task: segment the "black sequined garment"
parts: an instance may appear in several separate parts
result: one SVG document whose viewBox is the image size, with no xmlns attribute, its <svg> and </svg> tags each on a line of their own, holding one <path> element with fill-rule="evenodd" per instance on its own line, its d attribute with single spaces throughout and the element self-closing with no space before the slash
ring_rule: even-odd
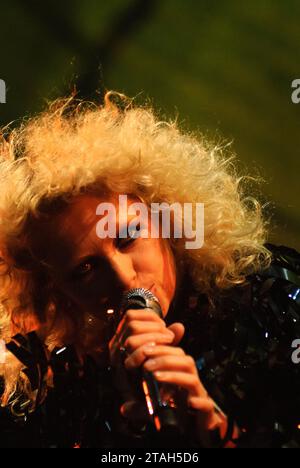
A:
<svg viewBox="0 0 300 468">
<path fill-rule="evenodd" d="M 196 360 L 201 380 L 211 396 L 227 415 L 231 426 L 235 423 L 240 428 L 240 437 L 236 443 L 238 447 L 300 447 L 300 351 L 296 346 L 300 341 L 300 256 L 295 250 L 280 246 L 268 245 L 273 254 L 273 261 L 270 268 L 249 277 L 247 283 L 217 295 L 212 306 L 205 295 L 197 294 L 187 285 L 175 308 L 167 315 L 167 322 L 181 321 L 185 325 L 186 333 L 180 346 Z M 107 448 L 120 447 L 159 447 L 162 442 L 150 423 L 135 428 L 121 416 L 119 410 L 122 400 L 111 368 L 97 364 L 89 357 L 81 367 L 71 346 L 52 352 L 51 364 L 54 374 L 54 388 L 49 390 L 46 400 L 31 413 L 18 409 L 22 417 L 12 416 L 7 408 L 0 410 L 0 447 L 91 447 Z M 182 446 L 199 447 L 192 421 L 182 441 Z"/>
</svg>

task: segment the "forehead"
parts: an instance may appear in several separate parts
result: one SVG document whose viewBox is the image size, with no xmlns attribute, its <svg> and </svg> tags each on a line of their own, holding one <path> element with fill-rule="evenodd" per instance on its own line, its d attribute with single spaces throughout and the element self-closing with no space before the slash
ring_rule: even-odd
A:
<svg viewBox="0 0 300 468">
<path fill-rule="evenodd" d="M 79 242 L 85 237 L 89 230 L 93 228 L 96 222 L 100 218 L 96 214 L 97 206 L 104 201 L 108 201 L 114 204 L 114 200 L 110 197 L 91 195 L 83 195 L 74 198 L 62 212 L 51 220 L 50 221 L 50 227 L 62 238 L 71 238 L 75 241 Z"/>
<path fill-rule="evenodd" d="M 44 258 L 42 259 L 54 266 L 66 265 L 70 263 L 78 252 L 89 247 L 97 242 L 97 248 L 105 246 L 105 242 L 97 237 L 96 232 L 96 224 L 101 218 L 97 212 L 97 208 L 100 203 L 112 203 L 115 207 L 117 215 L 118 211 L 118 197 L 115 195 L 101 195 L 85 194 L 73 198 L 67 206 L 62 211 L 57 214 L 52 215 L 49 219 L 39 222 L 34 227 L 33 239 L 34 249 L 39 258 Z M 134 201 L 132 197 L 128 197 L 128 201 Z M 118 215 L 115 220 L 118 222 Z"/>
<path fill-rule="evenodd" d="M 117 214 L 113 218 L 116 223 L 129 220 L 135 215 L 127 213 L 130 205 L 138 200 L 132 196 L 126 196 L 126 201 L 127 209 L 124 210 L 124 205 L 119 205 L 119 197 L 117 194 L 95 195 L 89 194 L 91 195 L 82 195 L 75 197 L 63 211 L 63 212 L 53 218 L 51 224 L 59 235 L 63 237 L 67 237 L 72 236 L 72 238 L 81 241 L 90 229 L 93 229 L 95 225 L 101 218 L 107 214 L 106 210 L 109 208 L 110 215 Z M 100 204 L 104 204 L 102 206 L 101 214 L 99 214 L 98 208 Z M 111 212 L 111 205 L 114 208 Z"/>
</svg>

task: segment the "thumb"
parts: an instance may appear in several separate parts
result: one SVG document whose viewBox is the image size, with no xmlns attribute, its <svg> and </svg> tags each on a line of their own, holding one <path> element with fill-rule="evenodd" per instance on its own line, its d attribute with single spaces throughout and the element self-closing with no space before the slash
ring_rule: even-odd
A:
<svg viewBox="0 0 300 468">
<path fill-rule="evenodd" d="M 172 331 L 174 334 L 175 335 L 172 345 L 176 346 L 182 339 L 184 335 L 185 331 L 185 329 L 182 323 L 174 323 L 167 328 Z"/>
</svg>

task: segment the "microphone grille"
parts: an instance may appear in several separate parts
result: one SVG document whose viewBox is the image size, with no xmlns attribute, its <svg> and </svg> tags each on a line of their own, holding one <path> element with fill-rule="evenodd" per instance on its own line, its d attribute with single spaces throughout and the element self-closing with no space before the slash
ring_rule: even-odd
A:
<svg viewBox="0 0 300 468">
<path fill-rule="evenodd" d="M 123 312 L 130 308 L 135 309 L 140 309 L 149 308 L 156 312 L 157 315 L 162 318 L 162 312 L 158 298 L 149 290 L 144 288 L 132 288 L 124 293 L 121 307 L 121 311 Z"/>
<path fill-rule="evenodd" d="M 141 297 L 145 299 L 152 300 L 159 302 L 157 298 L 150 290 L 143 288 L 132 288 L 124 293 L 123 298 L 123 302 L 126 302 L 134 297 Z"/>
</svg>

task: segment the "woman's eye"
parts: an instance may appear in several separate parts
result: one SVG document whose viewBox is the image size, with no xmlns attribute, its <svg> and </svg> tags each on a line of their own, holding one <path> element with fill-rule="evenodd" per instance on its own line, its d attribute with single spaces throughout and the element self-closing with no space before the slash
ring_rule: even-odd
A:
<svg viewBox="0 0 300 468">
<path fill-rule="evenodd" d="M 124 233 L 122 237 L 117 238 L 117 247 L 120 248 L 126 247 L 140 237 L 140 225 L 136 225 L 138 226 L 136 228 L 128 227 L 124 230 Z"/>
<path fill-rule="evenodd" d="M 81 274 L 88 273 L 90 270 L 91 272 L 92 267 L 91 263 L 88 263 L 88 262 L 80 266 L 79 270 L 78 268 L 78 273 L 83 273 Z"/>
<path fill-rule="evenodd" d="M 118 238 L 117 241 L 117 246 L 118 248 L 122 248 L 126 247 L 135 241 L 135 239 L 129 236 L 125 238 Z"/>
<path fill-rule="evenodd" d="M 82 278 L 86 276 L 90 273 L 96 268 L 97 264 L 96 260 L 91 259 L 84 262 L 75 268 L 75 269 L 72 274 L 72 278 L 74 279 L 78 279 Z"/>
</svg>

